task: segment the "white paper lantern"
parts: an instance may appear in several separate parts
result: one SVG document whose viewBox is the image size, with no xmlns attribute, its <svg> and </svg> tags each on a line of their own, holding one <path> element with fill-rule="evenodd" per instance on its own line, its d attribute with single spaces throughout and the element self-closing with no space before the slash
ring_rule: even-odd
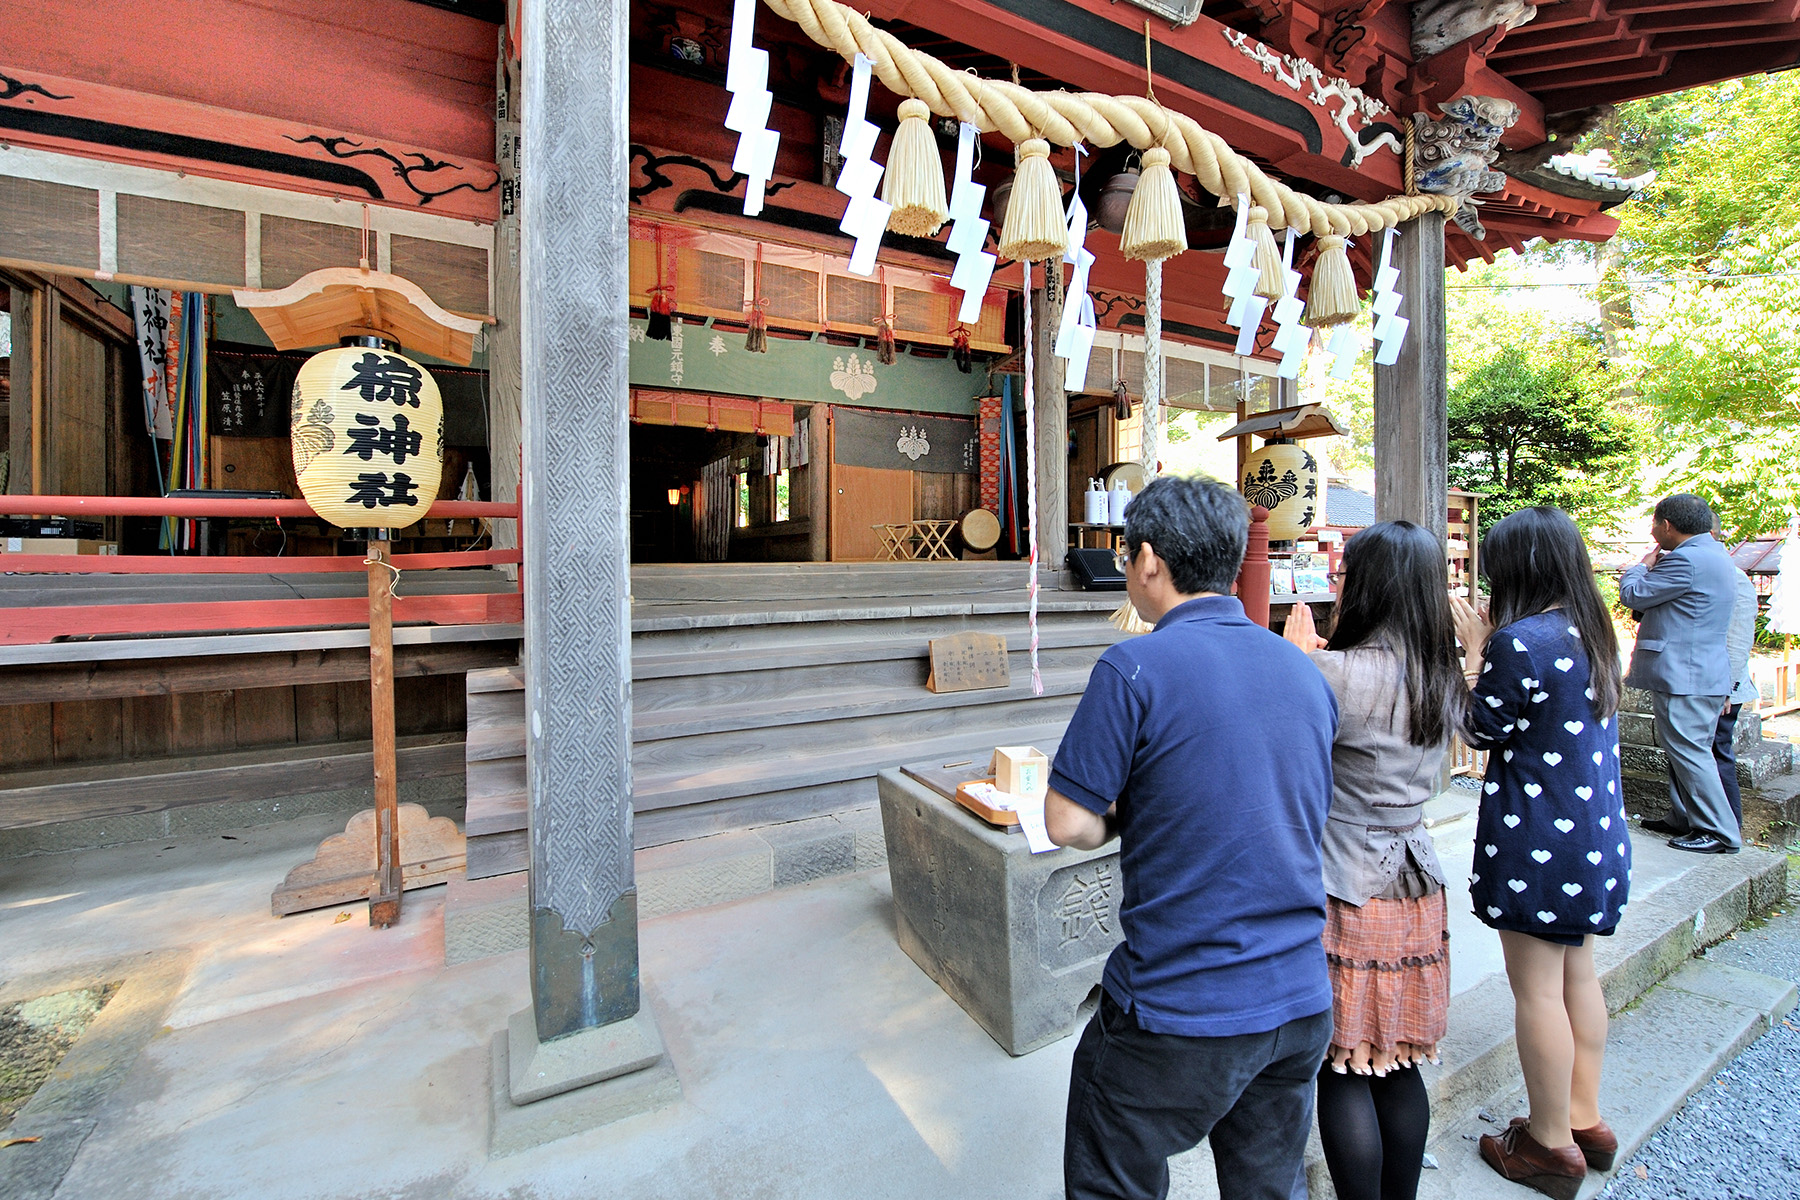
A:
<svg viewBox="0 0 1800 1200">
<path fill-rule="evenodd" d="M 1271 442 L 1247 456 L 1242 493 L 1252 505 L 1259 505 L 1269 510 L 1268 535 L 1272 541 L 1292 541 L 1315 524 L 1322 507 L 1319 498 L 1319 473 L 1316 459 L 1300 445 L 1292 442 Z"/>
<path fill-rule="evenodd" d="M 344 528 L 405 528 L 424 516 L 436 496 L 443 466 L 443 409 L 439 390 L 429 371 L 399 353 L 395 343 L 379 336 L 359 334 L 343 338 L 344 345 L 311 357 L 298 371 L 292 399 L 291 441 L 296 479 L 305 498 L 318 517 Z"/>
</svg>

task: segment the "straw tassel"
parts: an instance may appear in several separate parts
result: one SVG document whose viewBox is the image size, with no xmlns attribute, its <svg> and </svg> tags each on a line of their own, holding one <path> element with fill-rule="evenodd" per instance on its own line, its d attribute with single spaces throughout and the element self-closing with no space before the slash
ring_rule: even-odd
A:
<svg viewBox="0 0 1800 1200">
<path fill-rule="evenodd" d="M 1049 143 L 1041 138 L 1031 138 L 1020 144 L 1014 182 L 1006 208 L 1004 226 L 998 249 L 1002 258 L 1028 262 L 1062 256 L 1067 244 L 1067 229 L 1063 210 L 1061 186 L 1048 159 Z"/>
<path fill-rule="evenodd" d="M 924 101 L 909 97 L 898 106 L 900 123 L 894 137 L 884 176 L 883 200 L 893 208 L 886 227 L 897 234 L 925 237 L 933 236 L 948 217 L 942 162 L 929 121 L 930 110 Z"/>
<path fill-rule="evenodd" d="M 1143 152 L 1139 179 L 1128 207 L 1121 235 L 1120 250 L 1125 257 L 1139 261 L 1163 260 L 1188 248 L 1179 192 L 1169 165 L 1171 155 L 1161 147 L 1153 147 Z"/>
<path fill-rule="evenodd" d="M 756 353 L 766 353 L 766 317 L 763 306 L 764 302 L 760 300 L 752 306 L 747 319 L 748 324 L 745 347 L 747 352 Z"/>
<path fill-rule="evenodd" d="M 1333 233 L 1318 238 L 1318 253 L 1311 280 L 1303 322 L 1309 327 L 1324 328 L 1342 324 L 1355 319 L 1360 308 L 1358 291 L 1347 253 L 1347 242 L 1344 236 Z"/>
<path fill-rule="evenodd" d="M 1252 206 L 1247 217 L 1246 233 L 1256 244 L 1255 260 L 1260 275 L 1253 294 L 1271 301 L 1280 299 L 1284 296 L 1283 276 L 1284 272 L 1282 255 L 1268 223 L 1268 210 L 1261 206 Z"/>
<path fill-rule="evenodd" d="M 672 327 L 673 299 L 670 288 L 659 286 L 653 289 L 650 309 L 644 336 L 649 340 L 670 341 L 672 336 Z"/>
</svg>

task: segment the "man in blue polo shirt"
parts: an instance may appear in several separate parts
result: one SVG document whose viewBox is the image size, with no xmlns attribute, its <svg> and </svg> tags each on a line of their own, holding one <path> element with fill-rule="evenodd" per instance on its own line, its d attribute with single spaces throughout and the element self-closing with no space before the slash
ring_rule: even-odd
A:
<svg viewBox="0 0 1800 1200">
<path fill-rule="evenodd" d="M 1224 1200 L 1289 1200 L 1306 1195 L 1302 1158 L 1312 1118 L 1314 1079 L 1330 1042 L 1332 997 L 1321 940 L 1325 912 L 1320 843 L 1332 792 L 1331 748 L 1338 720 L 1333 692 L 1302 651 L 1249 620 L 1229 591 L 1245 552 L 1249 513 L 1239 494 L 1212 480 L 1164 477 L 1150 483 L 1127 509 L 1125 570 L 1130 601 L 1155 631 L 1110 647 L 1098 662 L 1054 762 L 1045 812 L 1051 838 L 1061 845 L 1092 849 L 1120 836 L 1123 940 L 1105 966 L 1102 1002 L 1074 1054 L 1065 1135 L 1065 1186 L 1069 1200 L 1163 1198 L 1169 1186 L 1167 1159 L 1209 1137 Z"/>
</svg>

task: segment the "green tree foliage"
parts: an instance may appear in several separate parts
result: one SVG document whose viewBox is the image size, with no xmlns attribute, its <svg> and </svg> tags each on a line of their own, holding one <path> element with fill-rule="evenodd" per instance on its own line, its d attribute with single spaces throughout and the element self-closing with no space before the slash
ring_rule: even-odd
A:
<svg viewBox="0 0 1800 1200">
<path fill-rule="evenodd" d="M 1657 449 L 1668 472 L 1664 490 L 1691 490 L 1713 501 L 1730 535 L 1749 536 L 1782 527 L 1800 503 L 1800 314 L 1800 78 L 1800 72 L 1751 78 L 1623 106 L 1616 121 L 1632 166 L 1656 168 L 1659 177 L 1638 199 L 1618 210 L 1622 225 L 1617 251 L 1633 292 L 1621 344 L 1637 392 L 1654 414 Z"/>
<path fill-rule="evenodd" d="M 1480 507 L 1483 530 L 1501 517 L 1522 507 L 1544 504 L 1565 508 L 1584 528 L 1615 524 L 1624 508 L 1637 502 L 1636 462 L 1639 440 L 1634 422 L 1608 405 L 1617 386 L 1590 346 L 1569 338 L 1539 346 L 1507 344 L 1465 375 L 1449 396 L 1449 475 L 1452 485 L 1485 494 Z"/>
</svg>

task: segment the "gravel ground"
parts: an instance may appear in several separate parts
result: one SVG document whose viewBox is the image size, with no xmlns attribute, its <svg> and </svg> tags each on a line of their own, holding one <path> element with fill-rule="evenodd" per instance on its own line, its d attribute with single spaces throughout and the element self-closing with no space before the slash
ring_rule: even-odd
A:
<svg viewBox="0 0 1800 1200">
<path fill-rule="evenodd" d="M 1601 1197 L 1605 1200 L 1791 1200 L 1800 1196 L 1800 1014 L 1790 1014 L 1710 1081 L 1625 1165 Z M 1760 928 L 1746 931 L 1708 951 L 1708 959 L 1800 983 L 1800 862 L 1791 857 L 1789 902 Z"/>
<path fill-rule="evenodd" d="M 0 1007 L 0 1130 L 4 1130 L 41 1085 L 119 985 L 113 984 L 59 993 Z"/>
</svg>

